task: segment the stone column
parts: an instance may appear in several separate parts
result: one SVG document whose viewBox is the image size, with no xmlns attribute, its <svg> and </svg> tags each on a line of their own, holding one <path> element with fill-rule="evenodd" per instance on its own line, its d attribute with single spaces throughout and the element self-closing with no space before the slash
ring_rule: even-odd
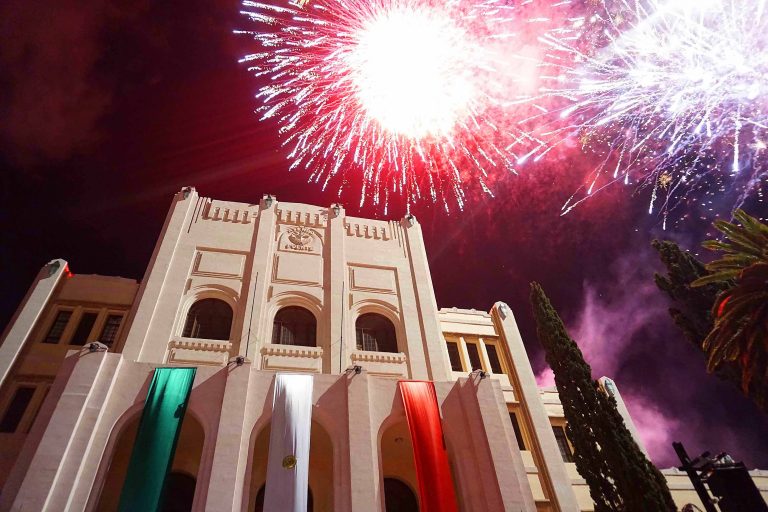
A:
<svg viewBox="0 0 768 512">
<path fill-rule="evenodd" d="M 564 463 L 555 439 L 549 418 L 540 396 L 539 391 L 528 356 L 513 314 L 508 305 L 498 301 L 490 312 L 498 332 L 506 342 L 512 365 L 511 379 L 515 396 L 527 418 L 531 427 L 531 439 L 544 467 L 538 467 L 539 475 L 545 480 L 541 483 L 550 490 L 549 495 L 554 510 L 567 512 L 580 510 Z"/>
<path fill-rule="evenodd" d="M 5 330 L 0 346 L 0 386 L 3 385 L 24 345 L 41 316 L 46 306 L 50 301 L 56 287 L 68 273 L 66 260 L 56 258 L 41 268 L 28 291 Z"/>
</svg>

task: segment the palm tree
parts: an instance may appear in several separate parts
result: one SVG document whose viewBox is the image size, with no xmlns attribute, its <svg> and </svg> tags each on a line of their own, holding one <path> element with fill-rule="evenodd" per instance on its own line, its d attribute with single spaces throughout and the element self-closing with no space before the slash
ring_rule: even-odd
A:
<svg viewBox="0 0 768 512">
<path fill-rule="evenodd" d="M 750 395 L 761 409 L 766 410 L 768 395 L 768 226 L 739 209 L 734 214 L 734 218 L 739 224 L 718 220 L 714 225 L 724 236 L 724 240 L 711 240 L 703 243 L 704 248 L 724 253 L 721 257 L 705 266 L 712 273 L 696 280 L 690 286 L 700 287 L 712 284 L 722 285 L 726 287 L 716 298 L 712 311 L 714 326 L 704 340 L 703 347 L 707 355 L 707 366 L 710 373 L 729 361 L 738 364 L 741 370 L 741 386 L 744 393 Z"/>
</svg>

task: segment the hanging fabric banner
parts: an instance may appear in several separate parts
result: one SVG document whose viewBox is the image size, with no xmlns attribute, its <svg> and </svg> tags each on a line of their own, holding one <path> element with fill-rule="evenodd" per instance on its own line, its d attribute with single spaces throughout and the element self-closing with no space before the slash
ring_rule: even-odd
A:
<svg viewBox="0 0 768 512">
<path fill-rule="evenodd" d="M 408 425 L 412 440 L 419 491 L 421 512 L 457 512 L 457 507 L 453 483 L 444 441 L 440 415 L 434 384 L 430 382 L 420 381 L 399 381 L 399 387 L 403 401 Z"/>
<path fill-rule="evenodd" d="M 313 375 L 279 374 L 275 378 L 264 508 L 264 512 L 307 512 L 307 503 L 310 441 L 312 411 Z"/>
<path fill-rule="evenodd" d="M 121 494 L 119 510 L 123 512 L 136 511 L 159 511 L 166 476 L 170 470 L 183 420 L 194 380 L 196 368 L 156 368 L 150 385 L 133 448 L 126 477 Z"/>
</svg>

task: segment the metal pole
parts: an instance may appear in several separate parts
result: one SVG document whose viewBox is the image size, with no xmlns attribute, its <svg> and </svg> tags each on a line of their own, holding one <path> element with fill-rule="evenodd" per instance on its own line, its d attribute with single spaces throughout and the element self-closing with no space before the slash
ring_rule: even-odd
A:
<svg viewBox="0 0 768 512">
<path fill-rule="evenodd" d="M 673 446 L 682 464 L 681 469 L 687 473 L 693 485 L 707 512 L 718 512 L 715 506 L 712 502 L 709 494 L 701 479 L 697 470 L 691 465 L 691 461 L 681 442 L 673 442 Z"/>
</svg>

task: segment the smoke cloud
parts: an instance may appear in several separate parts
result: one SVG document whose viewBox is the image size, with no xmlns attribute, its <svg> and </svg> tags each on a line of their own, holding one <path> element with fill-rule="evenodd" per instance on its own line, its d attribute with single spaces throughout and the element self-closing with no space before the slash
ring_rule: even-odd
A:
<svg viewBox="0 0 768 512">
<path fill-rule="evenodd" d="M 755 445 L 750 428 L 738 422 L 740 410 L 753 407 L 731 385 L 705 373 L 703 356 L 673 326 L 652 275 L 659 265 L 652 250 L 641 250 L 638 254 L 618 259 L 601 283 L 585 282 L 580 311 L 567 324 L 571 336 L 578 344 L 592 369 L 593 377 L 608 376 L 615 381 L 637 428 L 641 439 L 653 461 L 662 467 L 679 465 L 671 446 L 673 441 L 682 440 L 692 455 L 708 450 L 714 452 L 724 450 L 748 464 L 760 446 L 764 449 L 764 440 Z M 541 386 L 554 386 L 554 374 L 547 366 L 536 377 Z M 726 415 L 708 414 L 707 409 L 719 410 Z M 721 403 L 726 394 L 728 402 Z"/>
</svg>

